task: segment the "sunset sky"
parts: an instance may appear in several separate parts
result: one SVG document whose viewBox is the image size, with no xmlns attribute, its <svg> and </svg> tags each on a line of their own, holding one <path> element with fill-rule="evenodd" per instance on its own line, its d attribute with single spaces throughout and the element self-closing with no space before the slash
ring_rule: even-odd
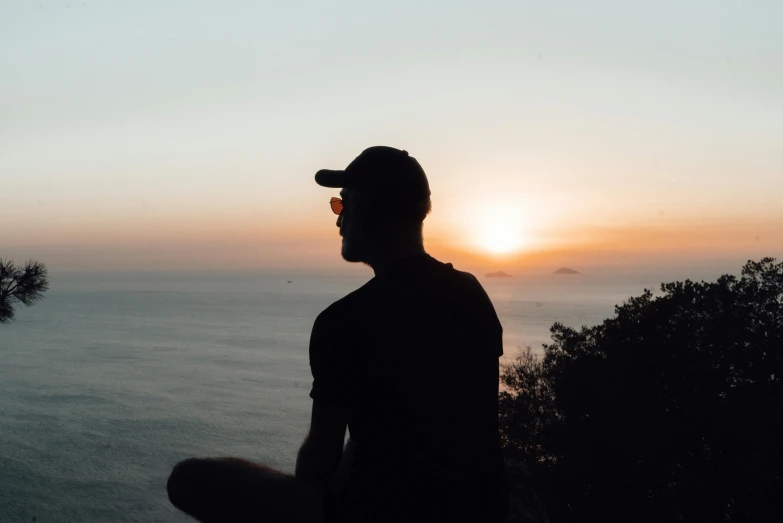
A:
<svg viewBox="0 0 783 523">
<path fill-rule="evenodd" d="M 464 266 L 508 269 L 703 263 L 783 255 L 783 2 L 777 0 L 557 1 L 333 1 L 329 2 L 0 0 L 0 256 L 41 259 L 53 270 L 340 268 L 339 237 L 327 200 L 337 192 L 313 184 L 318 168 L 343 168 L 367 146 L 382 144 L 407 149 L 426 169 L 433 192 L 433 214 L 426 220 L 425 239 L 431 253 Z"/>
</svg>

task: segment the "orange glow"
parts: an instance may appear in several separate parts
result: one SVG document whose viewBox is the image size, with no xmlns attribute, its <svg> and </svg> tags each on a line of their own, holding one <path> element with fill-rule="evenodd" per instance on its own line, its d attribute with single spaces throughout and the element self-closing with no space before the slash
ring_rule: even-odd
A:
<svg viewBox="0 0 783 523">
<path fill-rule="evenodd" d="M 437 200 L 435 210 L 425 223 L 425 246 L 435 257 L 480 274 L 501 269 L 515 275 L 537 268 L 547 272 L 559 267 L 652 267 L 678 261 L 738 257 L 744 259 L 783 255 L 783 222 L 779 216 L 766 214 L 712 218 L 681 212 L 652 213 L 590 209 L 565 199 L 530 194 L 516 200 L 505 193 L 483 194 L 478 193 L 468 200 L 458 198 Z M 262 269 L 273 268 L 312 270 L 333 269 L 356 270 L 340 258 L 340 241 L 335 217 L 327 205 L 329 195 L 317 194 L 299 204 L 270 211 L 268 205 L 225 207 L 224 203 L 187 209 L 153 206 L 134 209 L 107 205 L 88 212 L 86 207 L 77 213 L 44 205 L 19 214 L 18 224 L 0 230 L 1 254 L 12 257 L 42 259 L 54 270 Z"/>
<path fill-rule="evenodd" d="M 531 244 L 527 235 L 527 221 L 521 206 L 496 203 L 492 203 L 478 209 L 471 213 L 463 226 L 466 238 L 471 250 L 476 250 L 482 253 L 499 256 L 509 256 L 525 250 Z"/>
<path fill-rule="evenodd" d="M 523 246 L 524 242 L 521 236 L 510 223 L 502 222 L 488 224 L 487 229 L 478 240 L 478 245 L 489 253 L 501 255 L 513 253 Z"/>
</svg>

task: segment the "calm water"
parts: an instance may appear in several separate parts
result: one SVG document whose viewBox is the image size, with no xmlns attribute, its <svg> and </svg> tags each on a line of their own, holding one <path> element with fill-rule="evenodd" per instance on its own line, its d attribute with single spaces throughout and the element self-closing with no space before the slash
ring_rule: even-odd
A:
<svg viewBox="0 0 783 523">
<path fill-rule="evenodd" d="M 189 522 L 167 504 L 164 482 L 173 463 L 192 455 L 234 455 L 263 461 L 291 472 L 296 451 L 308 428 L 310 375 L 307 357 L 309 331 L 318 312 L 367 280 L 364 271 L 353 277 L 255 274 L 107 275 L 54 275 L 47 299 L 32 308 L 19 310 L 17 322 L 0 328 L 0 523 L 29 521 L 50 522 Z M 612 314 L 613 305 L 657 282 L 612 283 L 587 276 L 546 276 L 534 279 L 482 279 L 504 325 L 507 355 L 513 355 L 518 346 L 538 346 L 547 340 L 549 326 L 557 320 L 573 326 L 593 324 Z"/>
</svg>

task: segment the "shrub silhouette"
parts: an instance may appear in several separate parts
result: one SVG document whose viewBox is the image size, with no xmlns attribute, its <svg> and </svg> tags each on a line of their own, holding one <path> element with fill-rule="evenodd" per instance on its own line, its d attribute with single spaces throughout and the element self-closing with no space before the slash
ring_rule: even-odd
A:
<svg viewBox="0 0 783 523">
<path fill-rule="evenodd" d="M 746 264 L 739 278 L 725 274 L 715 282 L 680 282 L 661 284 L 661 295 L 655 298 L 649 290 L 617 307 L 615 316 L 599 325 L 576 330 L 557 323 L 551 328 L 552 343 L 544 346 L 544 358 L 535 358 L 529 349 L 503 371 L 500 399 L 501 432 L 509 462 L 525 464 L 533 473 L 539 493 L 553 521 L 651 522 L 664 521 L 782 521 L 783 401 L 781 358 L 783 351 L 783 264 L 767 258 Z"/>
<path fill-rule="evenodd" d="M 0 324 L 10 323 L 14 318 L 14 307 L 16 303 L 29 306 L 42 299 L 44 293 L 48 288 L 48 272 L 44 264 L 30 260 L 23 266 L 17 266 L 11 261 L 0 258 Z"/>
</svg>

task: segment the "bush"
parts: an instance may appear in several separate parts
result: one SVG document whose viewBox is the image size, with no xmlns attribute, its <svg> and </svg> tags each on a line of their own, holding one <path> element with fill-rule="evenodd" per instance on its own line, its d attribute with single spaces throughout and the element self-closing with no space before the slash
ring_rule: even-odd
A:
<svg viewBox="0 0 783 523">
<path fill-rule="evenodd" d="M 557 323 L 551 328 L 552 343 L 544 346 L 544 359 L 536 359 L 529 349 L 502 373 L 503 390 L 500 395 L 501 434 L 509 461 L 525 464 L 534 476 L 541 497 L 553 522 L 588 521 L 781 521 L 783 416 L 783 389 L 781 383 L 783 344 L 783 263 L 768 258 L 746 264 L 740 279 L 726 274 L 714 282 L 675 282 L 661 285 L 662 296 L 654 297 L 649 290 L 617 307 L 615 316 L 599 325 L 576 330 Z"/>
</svg>

